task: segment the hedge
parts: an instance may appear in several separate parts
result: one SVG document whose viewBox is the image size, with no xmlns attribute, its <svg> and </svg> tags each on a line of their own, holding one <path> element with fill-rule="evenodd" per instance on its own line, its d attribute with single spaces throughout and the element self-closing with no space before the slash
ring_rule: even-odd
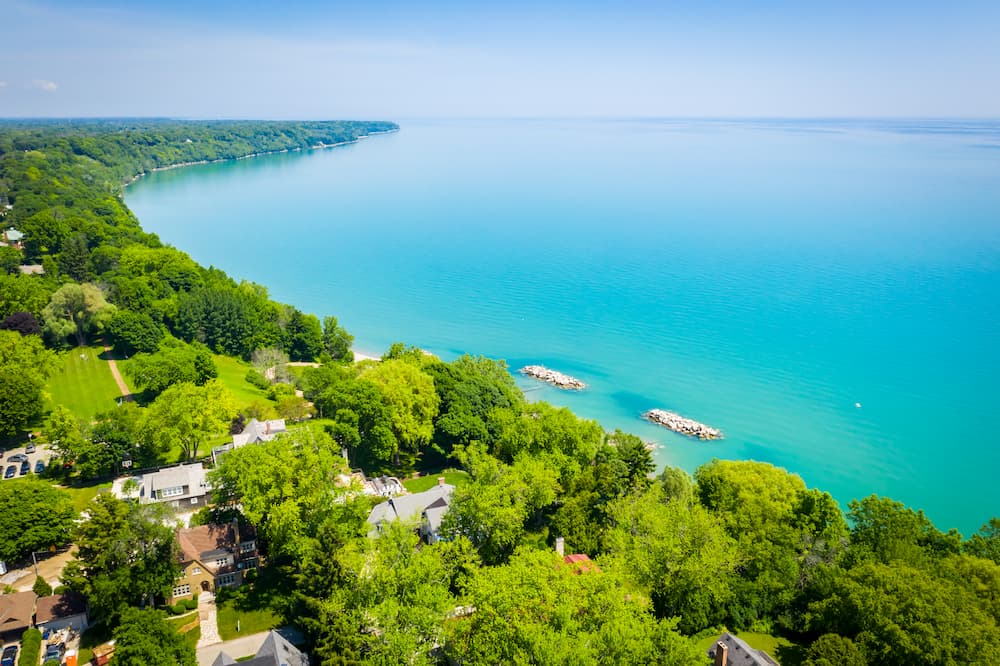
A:
<svg viewBox="0 0 1000 666">
<path fill-rule="evenodd" d="M 21 650 L 18 662 L 18 666 L 38 666 L 40 659 L 42 636 L 41 632 L 35 628 L 29 628 L 23 634 L 21 640 Z"/>
</svg>

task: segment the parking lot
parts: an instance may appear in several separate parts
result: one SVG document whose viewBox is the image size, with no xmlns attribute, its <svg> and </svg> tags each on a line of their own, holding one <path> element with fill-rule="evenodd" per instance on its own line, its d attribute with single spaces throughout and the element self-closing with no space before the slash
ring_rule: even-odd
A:
<svg viewBox="0 0 1000 666">
<path fill-rule="evenodd" d="M 21 464 L 16 457 L 14 461 L 10 460 L 12 456 L 19 456 L 26 455 L 28 460 L 30 473 L 35 473 L 36 469 L 36 464 L 40 461 L 47 466 L 50 458 L 55 458 L 54 452 L 49 449 L 48 445 L 37 445 L 34 452 L 26 454 L 26 447 L 14 448 L 3 452 L 0 462 L 0 479 L 17 478 L 21 478 Z M 7 477 L 8 469 L 10 466 L 14 466 L 13 477 Z"/>
</svg>

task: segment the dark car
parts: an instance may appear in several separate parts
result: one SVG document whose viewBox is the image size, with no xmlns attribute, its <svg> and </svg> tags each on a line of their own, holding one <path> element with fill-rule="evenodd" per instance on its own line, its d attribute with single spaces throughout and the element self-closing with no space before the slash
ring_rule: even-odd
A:
<svg viewBox="0 0 1000 666">
<path fill-rule="evenodd" d="M 41 460 L 37 460 L 34 467 L 34 472 L 37 474 L 41 474 L 45 468 L 45 463 Z"/>
<path fill-rule="evenodd" d="M 17 647 L 12 645 L 7 647 L 3 650 L 2 657 L 0 657 L 0 666 L 15 666 L 15 661 L 17 654 Z"/>
<path fill-rule="evenodd" d="M 26 461 L 22 461 L 20 468 L 20 475 L 24 475 L 29 473 L 31 470 L 30 462 Z"/>
<path fill-rule="evenodd" d="M 51 643 L 47 645 L 43 661 L 44 662 L 52 660 L 61 662 L 65 652 L 65 646 L 63 643 L 53 644 Z"/>
<path fill-rule="evenodd" d="M 6 469 L 4 473 L 4 478 L 7 479 L 12 478 L 16 475 L 17 471 L 17 465 L 9 465 Z"/>
<path fill-rule="evenodd" d="M 9 456 L 8 461 L 14 463 L 18 463 L 23 462 L 28 460 L 28 456 L 22 453 L 20 454 L 16 454 Z"/>
</svg>

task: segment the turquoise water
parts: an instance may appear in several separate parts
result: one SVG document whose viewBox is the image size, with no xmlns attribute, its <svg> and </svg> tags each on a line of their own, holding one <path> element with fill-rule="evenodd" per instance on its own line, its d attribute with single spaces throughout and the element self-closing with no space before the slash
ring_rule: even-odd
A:
<svg viewBox="0 0 1000 666">
<path fill-rule="evenodd" d="M 506 358 L 513 368 L 537 362 L 579 377 L 592 387 L 575 395 L 521 381 L 536 396 L 658 442 L 657 460 L 691 469 L 714 457 L 764 460 L 786 467 L 843 502 L 875 492 L 925 510 L 938 525 L 970 532 L 1000 511 L 1000 485 L 991 481 L 1000 458 L 996 419 L 1000 409 L 1000 123 L 648 121 L 425 121 L 402 123 L 402 131 L 332 150 L 193 167 L 154 174 L 129 187 L 127 201 L 146 227 L 202 262 L 269 286 L 272 296 L 321 315 L 334 314 L 355 334 L 359 349 L 377 352 L 400 339 L 450 359 L 464 352 Z M 717 442 L 692 441 L 641 421 L 638 414 L 651 407 L 664 407 L 723 429 L 727 438 Z"/>
</svg>

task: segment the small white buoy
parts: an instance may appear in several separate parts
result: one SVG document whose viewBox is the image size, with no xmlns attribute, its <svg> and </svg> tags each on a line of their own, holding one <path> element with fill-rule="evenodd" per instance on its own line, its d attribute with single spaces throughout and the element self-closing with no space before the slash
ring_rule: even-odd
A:
<svg viewBox="0 0 1000 666">
<path fill-rule="evenodd" d="M 860 402 L 856 402 L 854 406 L 857 408 L 861 408 L 862 406 Z"/>
</svg>

